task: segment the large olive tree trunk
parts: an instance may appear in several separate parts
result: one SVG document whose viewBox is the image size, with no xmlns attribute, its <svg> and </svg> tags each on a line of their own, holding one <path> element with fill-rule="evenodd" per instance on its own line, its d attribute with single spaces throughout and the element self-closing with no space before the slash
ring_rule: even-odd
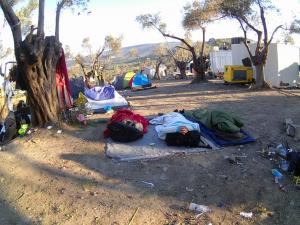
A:
<svg viewBox="0 0 300 225">
<path fill-rule="evenodd" d="M 198 58 L 195 52 L 192 52 L 194 69 L 195 73 L 195 76 L 192 82 L 192 83 L 196 83 L 206 81 L 205 72 L 205 65 L 204 54 L 205 40 L 205 36 L 206 32 L 205 27 L 201 27 L 202 33 L 202 44 Z"/>
<path fill-rule="evenodd" d="M 257 88 L 261 88 L 265 86 L 265 81 L 264 66 L 263 64 L 257 64 L 259 65 L 255 65 L 255 69 L 256 81 L 256 86 Z"/>
<path fill-rule="evenodd" d="M 44 125 L 48 122 L 57 122 L 58 120 L 59 111 L 56 88 L 56 66 L 61 50 L 61 46 L 54 36 L 52 37 L 41 38 L 35 35 L 29 35 L 22 43 L 20 48 L 21 54 L 20 59 L 17 59 L 20 68 L 22 72 L 22 80 L 26 88 L 28 99 L 32 113 L 33 123 L 37 125 Z"/>
<path fill-rule="evenodd" d="M 155 65 L 155 73 L 153 79 L 158 80 L 160 80 L 161 79 L 159 71 L 160 66 L 162 62 L 161 60 L 158 60 Z"/>
<path fill-rule="evenodd" d="M 28 101 L 31 107 L 32 116 L 33 120 L 33 124 L 41 126 L 46 124 L 48 122 L 58 122 L 59 112 L 56 90 L 56 67 L 61 51 L 61 47 L 58 36 L 54 37 L 44 37 L 44 6 L 45 8 L 44 0 L 39 0 L 39 10 L 37 34 L 35 36 L 33 26 L 31 31 L 23 41 L 22 38 L 22 33 L 20 21 L 13 9 L 10 1 L 6 0 L 1 0 L 0 5 L 6 19 L 11 29 L 13 35 L 15 56 L 16 58 L 18 70 L 18 81 L 20 82 L 20 86 L 27 91 Z"/>
<path fill-rule="evenodd" d="M 183 61 L 181 61 L 175 60 L 176 66 L 178 67 L 180 74 L 180 79 L 185 79 L 187 78 L 186 71 L 187 62 Z"/>
<path fill-rule="evenodd" d="M 196 83 L 206 81 L 205 71 L 205 67 L 204 62 L 201 61 L 204 61 L 196 57 L 193 57 L 193 67 L 195 74 L 194 78 L 192 82 L 192 83 Z"/>
</svg>

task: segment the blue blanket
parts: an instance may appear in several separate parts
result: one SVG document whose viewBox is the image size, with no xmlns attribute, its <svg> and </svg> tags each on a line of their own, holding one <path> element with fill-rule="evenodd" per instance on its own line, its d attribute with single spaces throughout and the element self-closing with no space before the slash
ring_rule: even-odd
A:
<svg viewBox="0 0 300 225">
<path fill-rule="evenodd" d="M 84 93 L 87 98 L 97 101 L 112 99 L 115 97 L 114 91 L 115 93 L 115 89 L 114 87 L 109 85 L 110 86 L 105 86 L 103 87 L 97 86 L 93 88 L 90 89 L 86 88 L 85 89 Z"/>
<path fill-rule="evenodd" d="M 246 136 L 242 139 L 236 140 L 227 140 L 221 139 L 218 137 L 216 135 L 213 130 L 207 128 L 200 122 L 191 117 L 184 114 L 185 118 L 193 122 L 197 122 L 199 124 L 201 135 L 210 140 L 215 144 L 219 146 L 226 147 L 226 146 L 241 145 L 253 142 L 254 142 L 256 141 L 257 140 L 248 133 L 242 129 L 239 131 L 245 135 Z"/>
<path fill-rule="evenodd" d="M 256 140 L 256 139 L 251 136 L 245 131 L 241 129 L 241 133 L 242 133 L 246 136 L 242 139 L 238 140 L 224 140 L 217 137 L 213 131 L 205 127 L 203 124 L 199 123 L 201 132 L 201 136 L 202 135 L 207 138 L 214 142 L 216 144 L 220 146 L 226 147 L 227 146 L 240 145 L 249 143 L 257 141 Z"/>
</svg>

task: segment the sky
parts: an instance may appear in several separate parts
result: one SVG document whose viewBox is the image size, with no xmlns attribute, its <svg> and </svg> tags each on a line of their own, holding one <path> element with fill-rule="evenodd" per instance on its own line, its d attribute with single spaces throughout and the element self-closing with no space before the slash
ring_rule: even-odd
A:
<svg viewBox="0 0 300 225">
<path fill-rule="evenodd" d="M 94 49 L 98 49 L 103 42 L 106 35 L 123 36 L 123 47 L 148 43 L 154 43 L 166 41 L 158 31 L 151 29 L 143 30 L 140 25 L 135 20 L 136 16 L 147 13 L 160 13 L 163 22 L 167 23 L 167 29 L 170 33 L 181 37 L 185 34 L 181 24 L 183 14 L 182 10 L 184 5 L 191 1 L 185 0 L 90 0 L 89 8 L 90 14 L 79 15 L 68 10 L 63 10 L 60 23 L 60 39 L 64 46 L 69 45 L 73 53 L 78 53 L 82 51 L 81 43 L 84 38 L 89 37 Z M 294 15 L 300 15 L 300 0 L 273 0 L 274 5 L 280 9 L 280 14 L 272 15 L 268 15 L 267 21 L 269 24 L 270 31 L 283 21 L 288 23 L 292 20 Z M 241 31 L 237 22 L 232 20 L 225 20 L 216 22 L 207 26 L 207 40 L 210 38 L 228 38 L 232 37 L 243 36 Z M 46 0 L 46 5 L 45 30 L 47 35 L 54 34 L 55 10 L 56 0 Z M 6 46 L 12 45 L 12 41 L 10 29 L 7 25 L 4 29 L 0 26 L 0 38 Z M 194 41 L 201 40 L 201 35 L 200 31 L 193 31 L 192 36 Z M 300 35 L 293 35 L 296 45 L 300 46 Z M 275 37 L 275 40 L 282 38 L 279 32 Z M 0 11 L 0 23 L 2 25 L 3 15 Z M 255 36 L 248 37 L 255 39 Z"/>
</svg>

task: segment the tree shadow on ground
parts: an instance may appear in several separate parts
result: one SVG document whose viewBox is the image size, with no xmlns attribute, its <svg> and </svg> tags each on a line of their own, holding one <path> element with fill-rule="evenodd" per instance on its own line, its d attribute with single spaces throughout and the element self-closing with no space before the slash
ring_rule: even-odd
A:
<svg viewBox="0 0 300 225">
<path fill-rule="evenodd" d="M 31 225 L 32 223 L 32 221 L 28 218 L 25 217 L 27 216 L 21 215 L 14 207 L 13 209 L 13 204 L 6 199 L 6 197 L 1 194 L 0 195 L 0 224 L 3 225 L 20 225 L 18 224 L 27 225 Z"/>
<path fill-rule="evenodd" d="M 48 175 L 54 180 L 61 180 L 63 184 L 70 184 L 77 191 L 84 184 L 90 184 L 94 190 L 103 194 L 90 199 L 84 204 L 97 205 L 101 201 L 108 205 L 112 202 L 111 196 L 105 196 L 104 193 L 108 192 L 114 196 L 114 203 L 119 210 L 126 210 L 123 202 L 133 198 L 150 200 L 143 205 L 135 205 L 147 210 L 157 210 L 157 206 L 154 201 L 156 196 L 162 201 L 170 202 L 168 208 L 182 213 L 182 208 L 192 201 L 201 204 L 208 205 L 217 213 L 227 214 L 240 224 L 250 224 L 247 222 L 243 222 L 239 216 L 239 211 L 251 211 L 259 203 L 268 209 L 275 212 L 274 216 L 269 218 L 255 218 L 253 223 L 262 224 L 296 224 L 299 220 L 299 207 L 300 197 L 297 192 L 289 188 L 288 194 L 281 193 L 277 186 L 273 183 L 270 171 L 271 166 L 269 161 L 258 157 L 256 151 L 260 151 L 262 147 L 270 141 L 278 141 L 282 133 L 278 131 L 281 123 L 286 116 L 299 118 L 300 110 L 297 106 L 299 99 L 285 96 L 255 96 L 255 104 L 250 102 L 252 97 L 244 96 L 237 100 L 226 99 L 225 101 L 208 102 L 207 106 L 217 106 L 244 116 L 247 130 L 257 135 L 259 139 L 257 143 L 243 146 L 245 147 L 230 147 L 218 152 L 203 153 L 190 156 L 179 156 L 148 162 L 119 163 L 105 157 L 103 150 L 97 144 L 103 141 L 102 135 L 103 123 L 78 134 L 70 131 L 64 131 L 64 135 L 82 139 L 87 139 L 89 143 L 95 144 L 94 150 L 78 149 L 73 152 L 67 151 L 68 145 L 58 153 L 60 157 L 56 165 L 29 157 L 16 145 L 10 145 L 11 149 L 7 153 L 14 157 L 19 162 L 23 162 L 23 166 L 32 168 L 39 173 Z M 247 158 L 242 158 L 241 165 L 233 165 L 224 159 L 224 155 L 238 155 L 243 153 L 247 154 Z M 12 204 L 8 203 L 3 206 L 9 211 L 14 212 Z M 25 178 L 17 181 L 21 184 L 31 182 Z M 227 218 L 220 223 L 228 224 L 233 222 Z M 70 166 L 65 168 L 58 166 L 66 162 Z M 226 207 L 218 209 L 217 205 L 222 202 Z M 46 194 L 52 195 L 55 190 L 50 189 Z M 155 187 L 151 188 L 148 183 L 153 183 Z M 215 225 L 222 220 L 212 221 Z M 55 136 L 59 140 L 64 138 L 61 136 Z M 51 151 L 45 148 L 45 153 Z M 73 169 L 80 167 L 79 171 Z M 292 111 L 289 106 L 294 106 Z M 46 183 L 45 189 L 49 188 Z M 96 174 L 96 177 L 89 174 Z"/>
</svg>

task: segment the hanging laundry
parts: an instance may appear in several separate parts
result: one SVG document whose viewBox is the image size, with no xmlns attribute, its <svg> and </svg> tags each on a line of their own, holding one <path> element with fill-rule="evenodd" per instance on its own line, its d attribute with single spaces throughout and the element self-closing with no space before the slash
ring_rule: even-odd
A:
<svg viewBox="0 0 300 225">
<path fill-rule="evenodd" d="M 72 108 L 73 105 L 73 101 L 71 96 L 70 85 L 67 69 L 66 63 L 65 61 L 65 57 L 63 49 L 62 50 L 61 57 L 60 57 L 56 67 L 56 87 L 59 104 L 59 106 L 61 110 Z"/>
</svg>

